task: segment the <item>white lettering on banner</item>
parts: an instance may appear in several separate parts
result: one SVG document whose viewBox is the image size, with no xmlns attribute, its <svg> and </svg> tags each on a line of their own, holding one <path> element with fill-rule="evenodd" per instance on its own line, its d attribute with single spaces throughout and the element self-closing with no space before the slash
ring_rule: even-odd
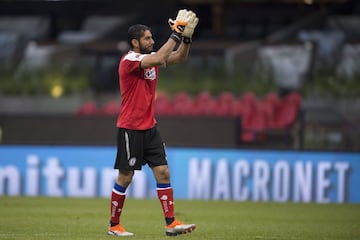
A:
<svg viewBox="0 0 360 240">
<path fill-rule="evenodd" d="M 265 201 L 269 201 L 269 194 L 268 189 L 269 191 L 270 173 L 270 168 L 269 164 L 265 161 L 261 160 L 256 160 L 254 164 L 254 176 L 253 183 L 254 181 L 253 191 L 254 197 L 253 195 L 253 200 L 258 201 L 262 200 Z"/>
<path fill-rule="evenodd" d="M 321 162 L 318 164 L 317 173 L 317 186 L 316 197 L 316 201 L 320 203 L 328 203 L 329 201 L 328 196 L 327 198 L 326 193 L 330 186 L 330 182 L 328 176 L 327 176 L 329 171 L 331 170 L 331 163 L 329 162 Z"/>
<path fill-rule="evenodd" d="M 343 162 L 319 162 L 316 166 L 316 171 L 313 171 L 313 166 L 311 162 L 306 162 L 296 161 L 293 166 L 293 172 L 291 164 L 284 160 L 280 160 L 272 164 L 263 160 L 255 160 L 252 167 L 249 161 L 242 159 L 233 163 L 233 167 L 231 167 L 226 159 L 220 159 L 214 163 L 214 168 L 211 160 L 206 158 L 202 160 L 196 158 L 192 158 L 189 163 L 189 174 L 188 197 L 199 199 L 215 199 L 230 199 L 244 201 L 250 200 L 257 201 L 273 201 L 282 202 L 286 201 L 327 203 L 331 201 L 329 195 L 331 191 L 336 191 L 336 202 L 343 203 L 346 199 L 346 193 L 348 189 L 348 185 L 347 180 L 350 168 L 349 163 Z M 210 174 L 213 168 L 214 173 Z"/>
<path fill-rule="evenodd" d="M 205 199 L 249 201 L 273 201 L 282 202 L 286 201 L 305 202 L 316 202 L 320 203 L 337 202 L 341 203 L 346 202 L 349 192 L 351 167 L 349 162 L 333 161 L 303 161 L 299 160 L 292 162 L 282 159 L 272 162 L 261 159 L 252 160 L 242 159 L 230 161 L 225 158 L 214 159 L 206 158 L 190 158 L 188 164 L 188 199 Z M 62 166 L 60 158 L 54 157 L 47 158 L 42 162 L 39 156 L 34 154 L 26 156 L 25 166 L 20 167 L 11 163 L 5 166 L 0 161 L 0 195 L 7 195 L 14 196 L 23 194 L 29 196 L 45 195 L 50 196 L 62 196 L 91 197 L 96 196 L 109 197 L 117 176 L 117 171 L 111 168 L 86 167 L 82 168 L 74 166 L 66 167 Z M 127 196 L 137 198 L 156 197 L 156 191 L 150 188 L 146 171 L 136 171 L 132 184 L 128 187 Z"/>
<path fill-rule="evenodd" d="M 295 162 L 294 177 L 294 196 L 293 200 L 296 202 L 311 202 L 312 186 L 312 166 L 311 162 L 307 162 L 306 164 L 300 161 Z"/>
<path fill-rule="evenodd" d="M 290 168 L 288 163 L 284 161 L 278 161 L 274 167 L 274 175 L 273 180 L 274 184 L 273 191 L 273 199 L 274 201 L 283 202 L 290 200 L 290 195 L 289 191 L 290 191 L 289 187 L 290 181 Z"/>
<path fill-rule="evenodd" d="M 100 170 L 100 177 L 98 180 L 97 169 L 93 167 L 86 167 L 83 169 L 76 167 L 69 167 L 66 169 L 60 165 L 61 161 L 55 157 L 48 158 L 42 170 L 40 158 L 36 155 L 28 155 L 26 161 L 27 165 L 26 172 L 24 179 L 24 190 L 21 181 L 22 178 L 19 169 L 15 166 L 0 166 L 0 195 L 7 195 L 14 196 L 21 195 L 23 190 L 23 194 L 27 196 L 37 196 L 43 194 L 49 196 L 54 196 L 58 197 L 62 196 L 81 197 L 94 197 L 98 195 L 97 189 L 100 189 L 99 195 L 103 197 L 109 197 L 117 177 L 117 171 L 111 168 L 104 168 Z M 142 171 L 136 171 L 132 183 L 128 189 L 127 193 L 128 197 L 141 198 L 145 198 L 149 196 L 146 173 Z M 45 185 L 42 193 L 41 191 L 41 183 Z"/>
<path fill-rule="evenodd" d="M 345 197 L 346 189 L 344 189 L 347 184 L 346 181 L 346 173 L 350 168 L 349 163 L 343 162 L 336 162 L 334 166 L 338 173 L 338 183 L 337 181 L 338 190 L 337 194 L 338 202 L 341 203 L 345 201 Z"/>
<path fill-rule="evenodd" d="M 39 167 L 40 161 L 37 155 L 29 155 L 27 159 L 28 168 L 27 169 L 26 180 L 25 185 L 26 183 L 26 195 L 31 196 L 35 196 L 39 195 L 40 191 L 40 184 L 39 180 L 40 178 Z"/>
<path fill-rule="evenodd" d="M 250 167 L 248 162 L 244 160 L 238 160 L 234 165 L 233 170 L 234 172 L 233 177 L 234 181 L 233 182 L 233 199 L 243 201 L 248 200 L 250 196 L 249 195 L 250 193 L 248 187 L 246 187 L 246 183 L 245 182 L 246 178 L 249 178 L 250 172 Z"/>
<path fill-rule="evenodd" d="M 229 200 L 231 197 L 230 192 L 231 194 L 230 185 L 230 178 L 231 176 L 229 172 L 229 167 L 227 161 L 224 159 L 220 159 L 217 165 L 217 170 L 215 174 L 214 188 L 213 195 L 213 199 L 217 200 L 220 199 Z"/>
<path fill-rule="evenodd" d="M 188 197 L 191 199 L 197 199 L 199 198 L 210 199 L 211 185 L 211 162 L 210 160 L 205 158 L 201 162 L 196 158 L 192 158 L 189 162 L 189 168 L 188 191 Z"/>
<path fill-rule="evenodd" d="M 17 166 L 8 166 L 0 168 L 0 193 L 2 196 L 5 192 L 6 193 L 10 196 L 15 196 L 20 194 L 21 190 L 21 177 L 20 173 L 16 167 Z"/>
<path fill-rule="evenodd" d="M 143 171 L 136 171 L 133 177 L 132 183 L 130 185 L 127 191 L 127 195 L 130 197 L 136 198 L 140 198 L 139 199 L 147 197 L 147 177 L 145 172 Z"/>
<path fill-rule="evenodd" d="M 61 184 L 61 180 L 64 175 L 64 171 L 62 167 L 60 166 L 59 161 L 57 158 L 53 157 L 48 159 L 47 164 L 44 169 L 42 174 L 46 177 L 47 189 L 46 191 L 49 196 L 63 196 L 63 190 Z"/>
<path fill-rule="evenodd" d="M 83 178 L 82 182 L 81 179 L 81 173 L 79 168 L 74 167 L 70 167 L 67 172 L 68 176 L 68 194 L 75 197 L 92 197 L 96 196 L 96 183 L 97 185 L 96 176 L 96 170 L 93 168 L 88 167 L 84 169 Z"/>
<path fill-rule="evenodd" d="M 118 175 L 118 172 L 111 168 L 104 168 L 101 170 L 102 182 L 101 180 L 100 195 L 102 197 L 109 197 L 109 193 L 111 193 L 113 187 Z"/>
</svg>

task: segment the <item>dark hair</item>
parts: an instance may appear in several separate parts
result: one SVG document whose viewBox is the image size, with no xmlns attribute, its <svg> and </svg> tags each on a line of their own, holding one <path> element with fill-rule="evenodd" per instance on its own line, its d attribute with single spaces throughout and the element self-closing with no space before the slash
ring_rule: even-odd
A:
<svg viewBox="0 0 360 240">
<path fill-rule="evenodd" d="M 132 39 L 140 40 L 140 38 L 145 34 L 143 33 L 147 30 L 151 31 L 151 28 L 145 25 L 140 24 L 136 24 L 129 27 L 128 32 L 128 43 L 129 43 L 131 47 L 133 47 L 132 42 L 131 44 Z"/>
</svg>

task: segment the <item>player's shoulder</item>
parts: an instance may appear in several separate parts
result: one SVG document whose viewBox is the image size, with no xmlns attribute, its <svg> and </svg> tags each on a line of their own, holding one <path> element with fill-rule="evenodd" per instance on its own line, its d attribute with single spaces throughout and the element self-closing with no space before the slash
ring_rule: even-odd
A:
<svg viewBox="0 0 360 240">
<path fill-rule="evenodd" d="M 145 54 L 141 54 L 133 51 L 129 51 L 128 53 L 124 55 L 123 60 L 134 61 L 140 61 L 147 55 Z"/>
</svg>

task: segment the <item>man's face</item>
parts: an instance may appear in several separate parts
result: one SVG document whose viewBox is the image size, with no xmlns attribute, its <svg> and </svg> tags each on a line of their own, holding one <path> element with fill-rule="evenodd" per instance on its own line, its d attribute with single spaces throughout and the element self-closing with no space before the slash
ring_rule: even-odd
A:
<svg viewBox="0 0 360 240">
<path fill-rule="evenodd" d="M 145 54 L 147 54 L 153 51 L 154 41 L 152 37 L 151 31 L 147 30 L 143 33 L 145 34 L 140 38 L 139 44 L 139 47 L 140 53 Z"/>
</svg>

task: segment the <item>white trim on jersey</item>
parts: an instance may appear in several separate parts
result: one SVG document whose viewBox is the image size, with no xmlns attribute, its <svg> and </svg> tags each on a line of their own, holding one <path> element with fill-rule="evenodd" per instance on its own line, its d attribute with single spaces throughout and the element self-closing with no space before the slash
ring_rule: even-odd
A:
<svg viewBox="0 0 360 240">
<path fill-rule="evenodd" d="M 136 61 L 142 61 L 142 59 L 148 54 L 142 54 L 131 51 L 129 51 L 128 54 L 126 54 L 123 60 Z"/>
<path fill-rule="evenodd" d="M 137 53 L 133 51 L 129 51 L 128 54 L 126 54 L 124 58 L 123 59 L 123 60 L 134 61 L 142 61 L 143 58 L 149 54 L 143 54 Z M 167 63 L 166 62 L 163 64 L 159 66 L 161 67 L 165 67 L 165 68 L 167 67 Z M 155 52 L 151 52 L 150 54 L 155 54 Z"/>
</svg>

